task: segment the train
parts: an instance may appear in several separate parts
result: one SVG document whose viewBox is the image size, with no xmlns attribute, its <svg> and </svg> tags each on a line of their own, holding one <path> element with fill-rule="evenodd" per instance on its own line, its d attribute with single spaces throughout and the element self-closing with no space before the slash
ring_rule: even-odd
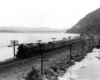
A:
<svg viewBox="0 0 100 80">
<path fill-rule="evenodd" d="M 16 58 L 19 59 L 24 59 L 32 57 L 39 55 L 42 55 L 40 54 L 45 53 L 55 50 L 69 46 L 74 43 L 79 43 L 77 42 L 83 41 L 85 45 L 86 44 L 87 44 L 86 47 L 87 45 L 91 48 L 91 49 L 97 45 L 97 42 L 95 40 L 93 35 L 86 34 L 82 34 L 78 37 L 76 37 L 72 39 L 70 38 L 69 40 L 64 38 L 63 40 L 53 41 L 51 41 L 47 43 L 35 43 L 21 44 L 18 46 L 18 50 L 16 54 Z"/>
</svg>

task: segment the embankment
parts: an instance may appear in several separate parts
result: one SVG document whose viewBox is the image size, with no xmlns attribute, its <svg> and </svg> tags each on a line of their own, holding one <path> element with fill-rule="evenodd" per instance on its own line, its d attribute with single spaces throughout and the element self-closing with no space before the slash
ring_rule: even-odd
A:
<svg viewBox="0 0 100 80">
<path fill-rule="evenodd" d="M 77 61 L 81 61 L 87 54 L 85 53 L 91 52 L 91 51 L 93 47 L 88 45 L 87 44 L 87 43 L 82 41 L 82 43 L 80 40 L 80 42 L 70 45 L 69 44 L 69 48 L 64 50 L 65 51 L 57 52 L 60 53 L 60 54 L 53 57 L 51 57 L 47 60 L 49 61 L 44 61 L 43 65 L 43 69 L 41 73 L 41 65 L 39 66 L 35 65 L 35 68 L 33 65 L 32 70 L 33 71 L 31 71 L 23 78 L 26 80 L 58 80 L 58 76 L 62 76 L 70 66 L 75 65 L 73 64 Z"/>
</svg>

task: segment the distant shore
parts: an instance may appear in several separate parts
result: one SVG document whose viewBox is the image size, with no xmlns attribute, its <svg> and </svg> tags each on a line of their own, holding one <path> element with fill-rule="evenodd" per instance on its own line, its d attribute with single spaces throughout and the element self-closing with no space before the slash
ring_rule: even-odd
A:
<svg viewBox="0 0 100 80">
<path fill-rule="evenodd" d="M 54 31 L 38 31 L 34 32 L 0 32 L 1 33 L 64 33 L 66 32 Z"/>
</svg>

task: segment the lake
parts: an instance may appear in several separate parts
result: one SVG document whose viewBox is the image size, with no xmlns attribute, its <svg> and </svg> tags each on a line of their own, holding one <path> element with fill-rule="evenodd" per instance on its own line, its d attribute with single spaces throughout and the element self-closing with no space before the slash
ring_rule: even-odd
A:
<svg viewBox="0 0 100 80">
<path fill-rule="evenodd" d="M 56 40 L 60 40 L 65 37 L 66 38 L 68 38 L 68 36 L 77 36 L 80 34 L 76 34 L 62 33 L 0 33 L 0 61 L 2 61 L 6 59 L 13 58 L 14 54 L 13 53 L 13 48 L 11 47 L 6 47 L 11 44 L 11 40 L 18 40 L 19 43 L 36 43 L 38 39 L 39 40 L 42 40 L 42 42 L 48 42 L 53 40 L 50 38 L 56 38 Z M 16 48 L 16 53 L 17 51 L 17 46 Z"/>
</svg>

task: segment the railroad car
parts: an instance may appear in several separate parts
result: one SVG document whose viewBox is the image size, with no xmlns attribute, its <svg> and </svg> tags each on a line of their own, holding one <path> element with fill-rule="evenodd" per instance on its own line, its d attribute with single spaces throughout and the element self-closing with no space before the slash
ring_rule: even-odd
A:
<svg viewBox="0 0 100 80">
<path fill-rule="evenodd" d="M 45 43 L 36 43 L 32 44 L 34 43 L 24 44 L 19 45 L 17 55 L 16 53 L 16 58 L 20 59 L 32 57 L 37 55 L 41 55 L 42 52 L 48 52 L 53 50 L 58 49 L 62 47 L 69 46 L 70 44 L 77 43 L 81 41 L 84 41 L 85 46 L 87 46 L 91 48 L 92 49 L 95 44 L 95 43 L 94 39 L 92 35 L 82 34 L 81 33 L 80 37 L 75 38 L 73 39 L 67 40 L 63 39 L 65 40 L 61 40 Z"/>
</svg>

